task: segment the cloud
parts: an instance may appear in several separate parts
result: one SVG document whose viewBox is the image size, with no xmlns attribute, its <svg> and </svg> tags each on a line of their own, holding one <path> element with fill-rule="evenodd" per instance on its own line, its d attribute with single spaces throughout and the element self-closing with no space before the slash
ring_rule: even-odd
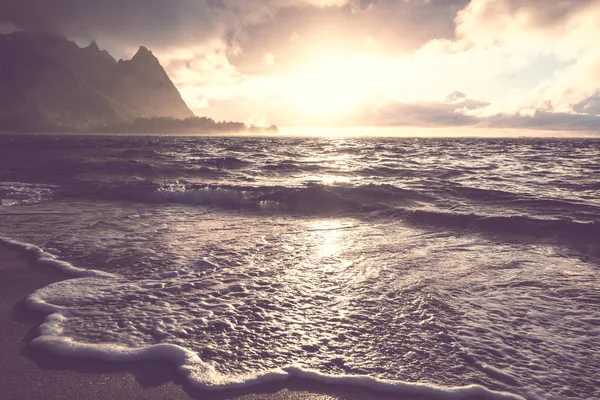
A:
<svg viewBox="0 0 600 400">
<path fill-rule="evenodd" d="M 530 129 L 556 131 L 575 131 L 598 132 L 600 125 L 600 91 L 574 107 L 581 113 L 573 113 L 555 112 L 550 108 L 546 110 L 532 109 L 510 114 L 505 113 L 491 114 L 484 114 L 479 112 L 489 107 L 489 103 L 467 98 L 461 91 L 452 93 L 443 100 L 435 102 L 426 102 L 406 103 L 391 101 L 386 103 L 367 113 L 365 119 L 369 125 L 380 126 L 398 126 L 443 127 L 461 127 Z"/>
<path fill-rule="evenodd" d="M 593 111 L 598 109 L 597 93 L 600 86 L 600 50 L 590 38 L 600 36 L 600 0 L 564 0 L 540 3 L 536 0 L 473 0 L 456 14 L 455 39 L 434 39 L 421 48 L 415 57 L 422 61 L 432 58 L 438 60 L 439 70 L 453 75 L 449 80 L 459 87 L 484 98 L 488 105 L 465 111 L 463 117 L 454 117 L 457 122 L 479 124 L 484 126 L 521 127 L 543 129 L 571 128 L 577 130 L 598 129 L 598 121 Z M 468 59 L 472 67 L 452 71 L 452 67 L 461 59 Z M 439 84 L 441 90 L 448 88 Z M 453 121 L 449 115 L 447 121 Z"/>
<path fill-rule="evenodd" d="M 553 131 L 575 131 L 594 132 L 598 133 L 600 124 L 600 117 L 596 115 L 583 115 L 567 113 L 556 113 L 537 110 L 531 115 L 500 115 L 488 117 L 481 120 L 476 126 L 480 127 L 530 129 Z"/>
<path fill-rule="evenodd" d="M 186 45 L 192 42 L 201 42 L 222 35 L 225 28 L 234 24 L 236 20 L 234 12 L 211 4 L 213 2 L 198 0 L 174 0 L 170 1 L 156 0 L 55 0 L 51 1 L 41 0 L 3 0 L 0 4 L 0 18 L 10 22 L 22 29 L 51 31 L 71 36 L 81 36 L 93 38 L 103 41 L 116 41 L 130 45 L 145 44 L 154 47 L 172 46 L 176 44 Z"/>
<path fill-rule="evenodd" d="M 588 98 L 574 105 L 573 109 L 578 113 L 590 115 L 595 116 L 600 116 L 600 90 L 596 90 L 594 94 Z"/>
<path fill-rule="evenodd" d="M 0 0 L 0 20 L 28 30 L 45 30 L 57 32 L 73 37 L 93 38 L 109 47 L 136 47 L 143 44 L 160 53 L 168 49 L 199 45 L 219 39 L 225 43 L 231 63 L 244 72 L 262 71 L 260 59 L 270 51 L 280 60 L 296 60 L 327 52 L 360 51 L 367 48 L 366 38 L 370 37 L 379 44 L 382 51 L 403 52 L 415 49 L 434 37 L 451 38 L 454 34 L 453 17 L 469 1 L 466 0 L 196 0 Z M 298 38 L 293 44 L 290 39 L 294 34 Z M 284 62 L 277 65 L 282 68 L 286 67 Z"/>
<path fill-rule="evenodd" d="M 545 2 L 537 0 L 474 0 L 457 14 L 456 21 L 457 36 L 481 43 L 504 43 L 515 40 L 523 40 L 523 36 L 538 36 L 544 38 L 561 35 L 568 32 L 572 27 L 570 25 L 573 19 L 584 13 L 597 4 L 597 0 L 560 0 Z"/>
<path fill-rule="evenodd" d="M 252 74 L 257 74 L 274 71 L 260 68 L 260 59 L 267 52 L 272 52 L 278 59 L 278 71 L 286 71 L 305 67 L 312 61 L 327 58 L 344 57 L 359 53 L 372 53 L 393 56 L 405 55 L 416 50 L 433 38 L 454 38 L 454 16 L 469 0 L 411 0 L 407 1 L 377 0 L 352 0 L 343 6 L 322 8 L 308 7 L 282 7 L 277 9 L 272 17 L 252 26 L 247 26 L 229 39 L 231 47 L 240 50 L 230 54 L 230 60 L 241 72 Z"/>
<path fill-rule="evenodd" d="M 430 127 L 463 126 L 474 125 L 478 123 L 478 118 L 465 114 L 465 110 L 471 110 L 486 107 L 488 103 L 466 98 L 466 95 L 460 92 L 453 92 L 440 101 L 420 102 L 411 103 L 394 101 L 388 101 L 372 110 L 367 112 L 365 118 L 367 125 L 382 126 L 425 126 Z"/>
<path fill-rule="evenodd" d="M 511 93 L 503 103 L 495 106 L 494 112 L 515 112 L 525 108 L 543 109 L 549 101 L 554 109 L 567 113 L 573 111 L 572 107 L 590 96 L 600 85 L 600 49 L 591 38 L 600 36 L 600 0 L 564 0 L 541 3 L 535 0 L 473 0 L 470 4 L 458 13 L 456 19 L 457 40 L 446 44 L 446 49 L 462 51 L 466 48 L 493 49 L 502 48 L 512 54 L 529 53 L 528 61 L 530 65 L 542 57 L 554 57 L 556 66 L 553 74 L 537 84 L 526 93 Z"/>
</svg>

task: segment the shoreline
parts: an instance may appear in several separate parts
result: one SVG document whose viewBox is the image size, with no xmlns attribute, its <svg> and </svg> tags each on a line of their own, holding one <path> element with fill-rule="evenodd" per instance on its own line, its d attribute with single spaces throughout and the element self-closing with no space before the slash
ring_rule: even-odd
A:
<svg viewBox="0 0 600 400">
<path fill-rule="evenodd" d="M 61 357 L 46 350 L 30 346 L 29 342 L 38 335 L 36 330 L 46 317 L 44 313 L 29 309 L 23 300 L 36 290 L 56 282 L 72 278 L 51 268 L 36 265 L 30 258 L 4 244 L 0 244 L 0 338 L 4 347 L 2 362 L 0 366 L 0 392 L 6 400 L 33 399 L 56 400 L 66 398 L 89 399 L 111 399 L 128 397 L 138 399 L 213 399 L 262 400 L 356 400 L 375 399 L 384 400 L 397 398 L 354 388 L 345 388 L 292 378 L 284 382 L 275 382 L 257 385 L 250 388 L 216 392 L 208 392 L 194 388 L 177 371 L 175 366 L 165 361 L 149 361 L 114 363 L 90 359 Z"/>
</svg>

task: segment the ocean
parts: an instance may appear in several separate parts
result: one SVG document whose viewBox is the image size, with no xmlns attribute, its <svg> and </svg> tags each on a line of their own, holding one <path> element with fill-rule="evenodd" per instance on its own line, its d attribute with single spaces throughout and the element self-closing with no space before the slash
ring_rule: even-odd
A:
<svg viewBox="0 0 600 400">
<path fill-rule="evenodd" d="M 363 387 L 401 397 L 459 398 L 600 399 L 600 139 L 191 137 L 0 135 L 0 234 L 3 242 L 35 256 L 41 266 L 63 270 L 74 278 L 58 282 L 29 295 L 26 304 L 49 314 L 31 345 L 48 348 L 60 356 L 79 356 L 112 360 L 163 359 L 173 362 L 192 384 L 206 390 L 226 390 L 294 376 L 326 383 Z"/>
</svg>

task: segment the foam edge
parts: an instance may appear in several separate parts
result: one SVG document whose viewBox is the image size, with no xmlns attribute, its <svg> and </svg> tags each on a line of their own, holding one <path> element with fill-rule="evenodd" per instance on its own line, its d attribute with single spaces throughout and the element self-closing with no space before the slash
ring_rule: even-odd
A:
<svg viewBox="0 0 600 400">
<path fill-rule="evenodd" d="M 117 278 L 117 275 L 95 270 L 89 270 L 76 267 L 67 262 L 59 260 L 56 256 L 46 252 L 38 246 L 21 242 L 0 236 L 0 244 L 26 255 L 34 258 L 36 264 L 47 266 L 72 277 L 85 277 L 108 278 Z"/>
<path fill-rule="evenodd" d="M 166 361 L 175 365 L 180 373 L 185 376 L 191 385 L 199 389 L 213 391 L 240 389 L 271 382 L 296 378 L 324 384 L 351 387 L 387 395 L 417 396 L 438 399 L 452 399 L 526 400 L 519 395 L 491 390 L 479 385 L 472 385 L 460 387 L 447 387 L 433 384 L 402 382 L 360 375 L 331 375 L 298 366 L 290 366 L 252 374 L 232 376 L 226 376 L 216 371 L 212 365 L 201 360 L 197 354 L 183 347 L 171 344 L 158 344 L 135 348 L 126 347 L 115 343 L 94 344 L 75 341 L 63 335 L 62 325 L 68 318 L 68 308 L 46 303 L 37 291 L 26 298 L 27 306 L 48 314 L 45 320 L 38 328 L 39 335 L 30 342 L 32 346 L 43 348 L 59 356 L 75 358 L 89 358 L 112 362 L 132 362 L 148 360 Z M 50 266 L 74 277 L 92 277 L 102 279 L 117 279 L 116 275 L 93 270 L 86 270 L 75 267 L 34 245 L 0 237 L 0 244 L 34 257 L 37 263 Z"/>
</svg>

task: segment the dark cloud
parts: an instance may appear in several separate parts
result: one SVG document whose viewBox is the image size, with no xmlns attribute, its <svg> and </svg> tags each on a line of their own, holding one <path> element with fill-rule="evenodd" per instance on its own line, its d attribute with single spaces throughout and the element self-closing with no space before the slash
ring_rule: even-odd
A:
<svg viewBox="0 0 600 400">
<path fill-rule="evenodd" d="M 600 116 L 600 90 L 597 90 L 595 94 L 574 106 L 574 111 L 578 113 L 597 116 Z"/>
<path fill-rule="evenodd" d="M 210 5 L 207 1 L 188 0 L 53 0 L 0 0 L 0 18 L 15 25 L 21 29 L 50 31 L 72 36 L 85 36 L 98 39 L 117 40 L 133 45 L 146 44 L 160 46 L 183 42 L 188 43 L 205 37 L 219 31 L 220 26 L 227 24 L 228 15 Z"/>
<path fill-rule="evenodd" d="M 345 5 L 321 7 L 332 2 L 279 0 L 40 0 L 0 0 L 0 21 L 15 25 L 22 29 L 53 31 L 73 37 L 82 37 L 129 46 L 146 45 L 155 49 L 182 47 L 215 39 L 223 39 L 229 47 L 229 58 L 243 71 L 263 72 L 262 58 L 266 52 L 275 53 L 278 68 L 302 57 L 312 57 L 316 52 L 339 53 L 364 50 L 397 53 L 413 50 L 432 38 L 453 36 L 454 26 L 453 20 L 457 12 L 467 4 L 469 0 L 350 0 Z"/>
<path fill-rule="evenodd" d="M 480 119 L 480 121 L 477 126 L 482 127 L 527 129 L 557 131 L 575 131 L 600 132 L 600 116 L 593 115 L 545 112 L 537 110 L 533 115 L 524 116 L 519 114 L 511 115 L 499 115 Z"/>
<path fill-rule="evenodd" d="M 490 103 L 482 102 L 477 100 L 469 99 L 461 92 L 454 92 L 447 96 L 445 101 L 437 102 L 423 102 L 409 103 L 392 101 L 385 104 L 379 107 L 368 115 L 369 124 L 381 126 L 429 126 L 434 127 L 476 125 L 479 121 L 476 117 L 465 115 L 465 110 L 472 110 L 488 106 Z"/>
<path fill-rule="evenodd" d="M 502 0 L 502 3 L 506 4 L 512 14 L 516 14 L 526 11 L 531 18 L 530 23 L 531 25 L 544 27 L 551 26 L 567 21 L 573 13 L 584 9 L 590 5 L 599 1 L 597 0 L 556 0 L 550 1 L 528 0 Z M 485 15 L 489 18 L 494 18 L 494 14 L 493 1 L 487 10 Z"/>
<path fill-rule="evenodd" d="M 477 5 L 477 18 L 482 25 L 497 20 L 500 13 L 525 13 L 530 24 L 542 27 L 555 25 L 567 20 L 571 14 L 600 0 L 559 0 L 553 1 L 527 0 L 493 0 L 489 1 L 451 0 L 348 0 L 345 5 L 325 7 L 317 4 L 335 4 L 331 1 L 307 0 L 296 1 L 290 0 L 0 0 L 0 23 L 15 25 L 23 29 L 49 30 L 70 35 L 119 42 L 133 46 L 143 44 L 153 47 L 183 46 L 216 38 L 224 38 L 230 46 L 230 57 L 243 70 L 256 69 L 265 52 L 273 52 L 283 66 L 289 60 L 310 56 L 316 51 L 343 52 L 348 49 L 397 54 L 412 51 L 433 38 L 454 38 L 456 14 L 471 4 L 471 8 Z M 367 37 L 373 38 L 372 43 L 368 43 Z"/>
<path fill-rule="evenodd" d="M 568 23 L 573 14 L 584 10 L 593 4 L 598 4 L 600 0 L 554 0 L 550 1 L 538 0 L 491 0 L 485 1 L 473 0 L 468 8 L 464 10 L 466 15 L 472 14 L 476 15 L 476 23 L 484 27 L 489 24 L 493 25 L 502 20 L 502 17 L 508 16 L 516 20 L 520 20 L 525 23 L 528 27 L 535 29 L 547 29 L 562 28 L 564 24 Z M 459 21 L 460 21 L 464 15 L 459 15 Z"/>
<path fill-rule="evenodd" d="M 455 92 L 447 96 L 444 102 L 421 102 L 413 103 L 389 102 L 370 113 L 367 117 L 368 124 L 378 126 L 410 126 L 433 127 L 458 127 L 467 126 L 485 128 L 501 128 L 564 131 L 581 131 L 596 132 L 600 131 L 600 91 L 588 99 L 575 106 L 575 110 L 579 114 L 571 113 L 553 112 L 550 107 L 544 110 L 537 110 L 532 114 L 502 114 L 480 117 L 468 112 L 487 107 L 489 103 L 467 98 L 463 93 Z"/>
</svg>

